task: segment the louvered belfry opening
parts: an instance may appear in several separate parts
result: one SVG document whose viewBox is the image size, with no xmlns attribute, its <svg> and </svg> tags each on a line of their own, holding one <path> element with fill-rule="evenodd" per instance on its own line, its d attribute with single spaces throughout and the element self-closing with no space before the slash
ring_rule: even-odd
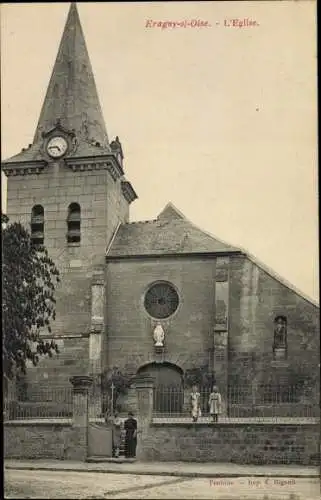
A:
<svg viewBox="0 0 321 500">
<path fill-rule="evenodd" d="M 71 203 L 68 208 L 67 227 L 68 231 L 67 232 L 67 242 L 71 244 L 74 243 L 80 243 L 81 237 L 81 209 L 79 203 Z"/>
<path fill-rule="evenodd" d="M 36 205 L 32 208 L 31 219 L 31 235 L 32 243 L 35 245 L 43 245 L 44 241 L 44 209 L 42 205 Z"/>
</svg>

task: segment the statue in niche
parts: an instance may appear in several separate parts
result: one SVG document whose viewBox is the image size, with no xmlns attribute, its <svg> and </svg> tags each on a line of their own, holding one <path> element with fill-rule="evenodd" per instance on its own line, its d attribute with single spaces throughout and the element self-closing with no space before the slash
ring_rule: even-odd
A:
<svg viewBox="0 0 321 500">
<path fill-rule="evenodd" d="M 165 334 L 163 328 L 159 323 L 155 328 L 154 331 L 154 335 L 155 347 L 163 347 L 164 345 Z"/>
<path fill-rule="evenodd" d="M 286 319 L 284 316 L 279 316 L 275 319 L 274 338 L 274 347 L 277 348 L 285 348 L 286 346 L 286 328 L 287 324 Z"/>
<path fill-rule="evenodd" d="M 274 360 L 285 360 L 287 356 L 287 322 L 286 317 L 282 316 L 278 316 L 275 320 L 274 331 L 274 339 L 273 350 Z"/>
</svg>

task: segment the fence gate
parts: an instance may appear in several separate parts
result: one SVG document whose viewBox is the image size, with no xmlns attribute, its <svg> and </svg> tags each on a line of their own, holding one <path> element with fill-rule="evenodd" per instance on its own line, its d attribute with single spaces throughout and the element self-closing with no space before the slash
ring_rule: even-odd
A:
<svg viewBox="0 0 321 500">
<path fill-rule="evenodd" d="M 88 416 L 89 420 L 88 429 L 88 452 L 87 450 L 88 457 L 112 457 L 112 428 L 105 423 L 105 414 L 108 409 L 108 400 L 102 390 L 101 378 L 98 374 L 92 373 L 93 383 L 89 390 L 88 397 Z"/>
<path fill-rule="evenodd" d="M 89 422 L 88 435 L 88 457 L 112 457 L 112 428 L 107 426 L 104 422 Z"/>
</svg>

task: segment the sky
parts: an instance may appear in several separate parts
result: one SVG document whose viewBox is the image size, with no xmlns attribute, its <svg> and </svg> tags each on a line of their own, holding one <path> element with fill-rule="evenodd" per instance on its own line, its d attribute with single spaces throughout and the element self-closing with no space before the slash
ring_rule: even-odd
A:
<svg viewBox="0 0 321 500">
<path fill-rule="evenodd" d="M 126 176 L 132 183 L 139 197 L 131 206 L 131 221 L 154 219 L 169 201 L 198 226 L 230 244 L 245 249 L 312 299 L 319 301 L 317 157 L 317 115 L 316 2 L 302 1 L 207 2 L 79 3 L 78 7 L 110 140 L 119 135 L 124 151 Z M 1 134 L 3 159 L 15 154 L 32 141 L 69 8 L 69 3 L 1 4 Z M 186 27 L 159 27 L 157 22 L 188 22 Z M 2 173 L 2 206 L 5 211 L 6 182 Z M 187 26 L 201 22 L 207 26 Z"/>
</svg>

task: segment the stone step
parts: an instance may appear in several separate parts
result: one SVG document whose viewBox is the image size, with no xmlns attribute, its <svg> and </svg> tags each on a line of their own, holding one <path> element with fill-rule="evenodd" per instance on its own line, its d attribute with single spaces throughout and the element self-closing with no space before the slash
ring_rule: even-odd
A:
<svg viewBox="0 0 321 500">
<path fill-rule="evenodd" d="M 119 454 L 120 456 L 124 456 L 125 454 L 125 436 L 122 436 L 121 441 L 120 447 L 119 450 Z"/>
<path fill-rule="evenodd" d="M 137 460 L 132 458 L 119 457 L 121 458 L 109 457 L 97 457 L 93 456 L 91 457 L 87 457 L 86 461 L 89 463 L 133 463 Z"/>
</svg>

